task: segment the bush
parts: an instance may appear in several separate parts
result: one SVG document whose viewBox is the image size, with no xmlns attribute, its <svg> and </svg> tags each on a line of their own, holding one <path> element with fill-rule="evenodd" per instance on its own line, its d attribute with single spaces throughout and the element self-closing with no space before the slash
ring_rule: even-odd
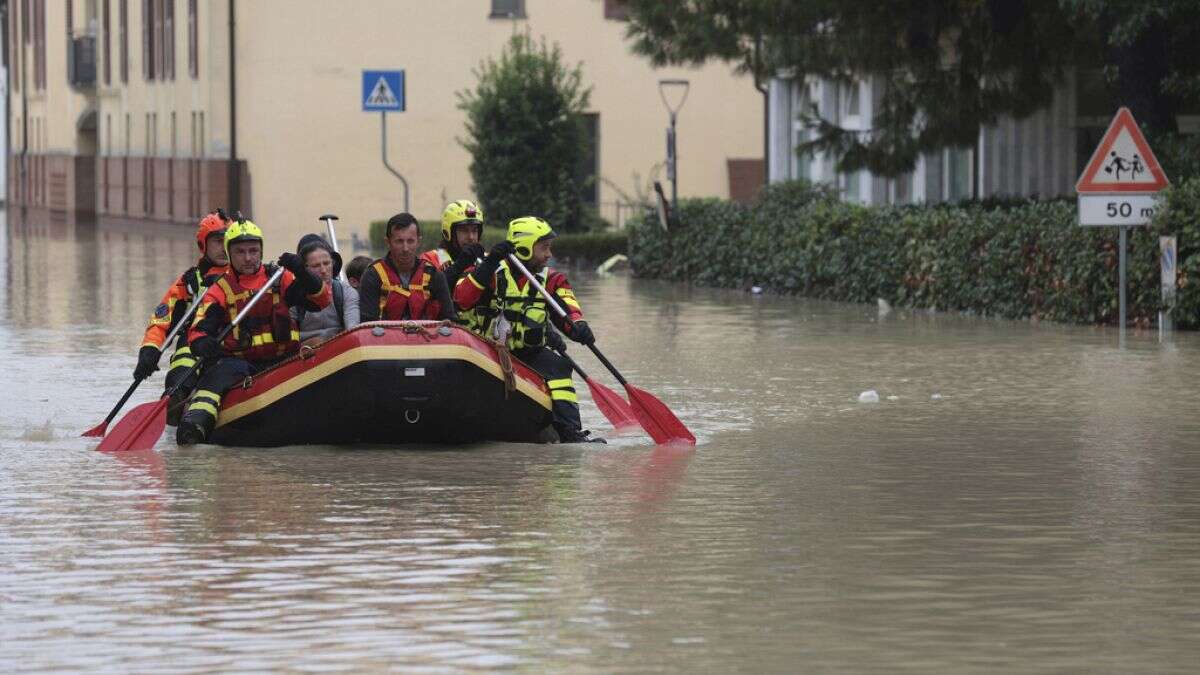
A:
<svg viewBox="0 0 1200 675">
<path fill-rule="evenodd" d="M 570 264 L 586 262 L 601 262 L 618 253 L 627 253 L 627 237 L 624 231 L 602 231 L 559 235 L 554 241 L 553 248 L 556 264 Z M 372 254 L 379 256 L 385 255 L 387 248 L 384 236 L 386 220 L 371 221 L 369 231 Z M 420 221 L 419 225 L 422 235 L 422 247 L 425 249 L 437 247 L 441 240 L 440 221 Z M 506 228 L 485 226 L 482 238 L 483 246 L 488 249 L 506 237 Z"/>
<path fill-rule="evenodd" d="M 636 275 L 733 288 L 757 285 L 775 291 L 835 300 L 872 303 L 880 297 L 895 305 L 966 312 L 1009 318 L 1031 318 L 1080 323 L 1115 323 L 1118 317 L 1118 230 L 1112 227 L 1080 227 L 1075 201 L 1006 200 L 994 203 L 969 202 L 956 205 L 868 207 L 838 201 L 833 193 L 801 183 L 767 187 L 750 206 L 712 199 L 682 200 L 678 215 L 682 224 L 667 234 L 652 213 L 634 220 L 628 226 L 631 263 Z M 1171 233 L 1179 237 L 1179 290 L 1174 319 L 1179 327 L 1194 328 L 1200 324 L 1200 181 L 1200 177 L 1170 188 L 1152 226 L 1130 229 L 1128 267 L 1128 317 L 1136 324 L 1151 325 L 1160 308 L 1158 235 Z"/>
<path fill-rule="evenodd" d="M 459 141 L 472 157 L 470 171 L 481 207 L 493 222 L 506 223 L 514 218 L 530 214 L 545 218 L 561 231 L 582 231 L 585 227 L 578 171 L 585 157 L 587 136 L 582 115 L 588 107 L 590 90 L 583 87 L 581 66 L 566 67 L 559 46 L 548 47 L 544 39 L 537 45 L 528 34 L 514 34 L 498 60 L 489 59 L 474 70 L 479 80 L 474 90 L 459 91 L 459 108 L 467 112 L 466 139 Z"/>
</svg>

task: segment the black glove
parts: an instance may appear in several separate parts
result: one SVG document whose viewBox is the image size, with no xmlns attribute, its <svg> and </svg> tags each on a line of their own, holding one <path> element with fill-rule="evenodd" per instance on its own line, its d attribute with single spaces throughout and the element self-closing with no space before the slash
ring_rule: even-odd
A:
<svg viewBox="0 0 1200 675">
<path fill-rule="evenodd" d="M 469 265 L 474 264 L 485 255 L 485 250 L 481 244 L 473 243 L 465 246 L 460 250 L 459 254 L 455 259 L 456 264 L 461 260 L 464 268 Z"/>
<path fill-rule="evenodd" d="M 497 265 L 502 261 L 515 252 L 515 246 L 506 239 L 494 245 L 484 261 L 486 263 L 492 263 Z"/>
<path fill-rule="evenodd" d="M 595 340 L 594 334 L 586 322 L 582 320 L 577 320 L 571 326 L 571 332 L 569 337 L 574 341 L 581 344 L 588 345 L 594 344 Z"/>
<path fill-rule="evenodd" d="M 556 352 L 565 353 L 567 348 L 566 344 L 561 334 L 556 330 L 548 330 L 546 337 L 546 343 L 549 348 Z"/>
<path fill-rule="evenodd" d="M 141 380 L 148 378 L 154 372 L 158 370 L 158 362 L 160 357 L 161 351 L 157 348 L 151 345 L 146 345 L 140 348 L 138 356 L 138 362 L 134 372 L 134 379 Z"/>
<path fill-rule="evenodd" d="M 203 359 L 215 359 L 220 357 L 222 353 L 221 347 L 217 340 L 210 336 L 204 336 L 197 339 L 190 344 L 190 349 L 194 355 Z"/>
<path fill-rule="evenodd" d="M 306 271 L 302 258 L 297 254 L 290 252 L 285 252 L 279 256 L 278 261 L 279 265 L 297 276 Z"/>
</svg>

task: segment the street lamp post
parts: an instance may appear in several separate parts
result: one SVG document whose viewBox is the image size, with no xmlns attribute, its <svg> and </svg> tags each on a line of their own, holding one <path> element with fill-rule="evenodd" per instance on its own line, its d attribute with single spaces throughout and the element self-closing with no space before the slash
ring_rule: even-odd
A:
<svg viewBox="0 0 1200 675">
<path fill-rule="evenodd" d="M 667 176 L 672 184 L 672 210 L 677 209 L 678 205 L 677 172 L 676 124 L 677 115 L 687 97 L 689 89 L 689 81 L 685 79 L 663 79 L 658 82 L 660 95 L 669 114 L 669 127 L 667 131 Z M 668 90 L 672 91 L 672 96 L 668 96 Z M 678 102 L 672 103 L 676 96 Z"/>
</svg>

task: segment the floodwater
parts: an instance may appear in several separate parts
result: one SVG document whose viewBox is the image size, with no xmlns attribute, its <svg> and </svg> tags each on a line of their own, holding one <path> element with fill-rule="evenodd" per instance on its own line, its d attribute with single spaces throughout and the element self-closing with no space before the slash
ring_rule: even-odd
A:
<svg viewBox="0 0 1200 675">
<path fill-rule="evenodd" d="M 176 448 L 167 434 L 153 452 L 107 455 L 78 434 L 99 422 L 128 385 L 144 320 L 173 275 L 189 264 L 195 250 L 188 228 L 38 224 L 11 216 L 0 233 L 0 365 L 0 671 L 453 671 L 470 669 L 593 672 L 1188 672 L 1200 656 L 1200 340 L 1189 334 L 1131 333 L 1123 350 L 1113 329 L 1006 322 L 745 294 L 610 277 L 579 277 L 576 285 L 601 347 L 631 382 L 659 396 L 691 427 L 700 442 L 694 451 L 655 449 L 645 437 L 620 438 L 607 447 L 492 444 L 449 448 Z M 591 376 L 619 388 L 590 354 L 576 351 Z M 605 421 L 585 399 L 585 424 L 602 431 Z M 126 406 L 155 399 L 161 374 Z M 867 389 L 879 392 L 878 404 L 856 401 Z M 291 248 L 268 235 L 268 252 Z"/>
</svg>

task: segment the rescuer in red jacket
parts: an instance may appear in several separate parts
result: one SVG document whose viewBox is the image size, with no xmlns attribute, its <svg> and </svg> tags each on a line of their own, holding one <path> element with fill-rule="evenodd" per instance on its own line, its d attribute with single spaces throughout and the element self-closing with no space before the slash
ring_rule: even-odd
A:
<svg viewBox="0 0 1200 675">
<path fill-rule="evenodd" d="M 228 257 L 224 247 L 224 235 L 228 220 L 220 209 L 201 218 L 196 234 L 196 242 L 201 254 L 196 265 L 183 272 L 168 289 L 153 313 L 143 337 L 134 376 L 138 380 L 145 379 L 158 369 L 161 352 L 170 346 L 164 344 L 166 337 L 181 321 L 199 292 L 225 273 L 228 268 Z M 196 375 L 191 369 L 195 362 L 188 343 L 188 326 L 184 325 L 178 332 L 165 380 L 165 388 L 170 389 L 187 375 L 187 380 L 175 391 L 168 407 L 167 424 L 176 425 L 182 410 L 182 405 L 195 386 Z"/>
<path fill-rule="evenodd" d="M 205 366 L 193 396 L 178 426 L 176 438 L 179 445 L 190 445 L 205 441 L 215 427 L 222 397 L 230 387 L 299 351 L 299 327 L 288 310 L 293 306 L 302 306 L 309 311 L 320 311 L 331 303 L 331 291 L 319 277 L 307 270 L 298 254 L 288 252 L 279 256 L 279 264 L 286 269 L 277 285 L 266 293 L 220 343 L 217 338 L 275 272 L 274 266 L 262 264 L 263 234 L 253 222 L 241 220 L 229 224 L 224 241 L 231 267 L 204 295 L 189 333 L 193 354 L 214 364 Z"/>
</svg>

